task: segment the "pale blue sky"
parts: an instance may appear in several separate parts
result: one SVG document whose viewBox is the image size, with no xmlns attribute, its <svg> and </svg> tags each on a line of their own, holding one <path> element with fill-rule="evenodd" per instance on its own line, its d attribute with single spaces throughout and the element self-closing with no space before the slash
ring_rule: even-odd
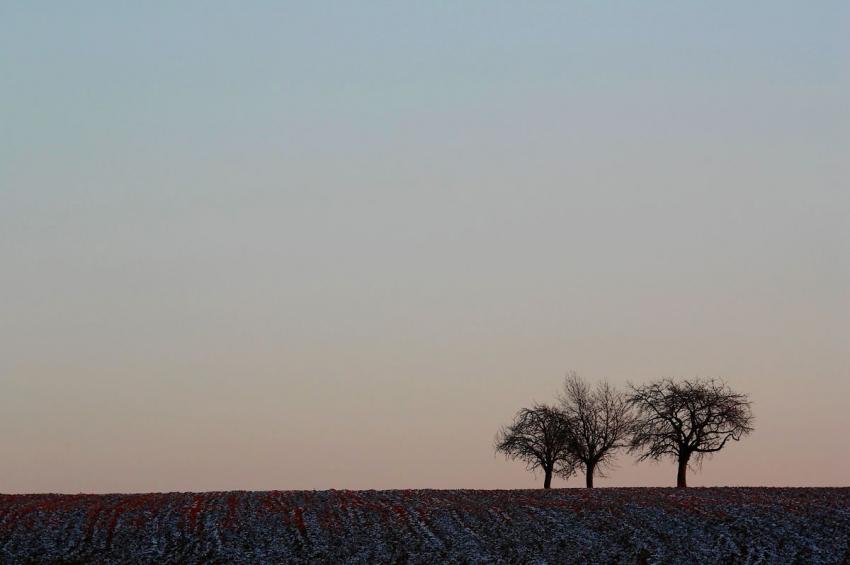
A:
<svg viewBox="0 0 850 565">
<path fill-rule="evenodd" d="M 693 484 L 845 484 L 850 472 L 846 399 L 850 392 L 850 6 L 846 2 L 422 3 L 148 2 L 0 3 L 0 453 L 0 492 L 264 488 L 517 487 L 537 484 L 519 465 L 492 458 L 492 435 L 522 404 L 553 397 L 567 369 L 620 384 L 662 376 L 720 375 L 755 398 L 758 432 L 707 464 Z M 606 484 L 670 484 L 673 470 L 624 461 Z"/>
</svg>

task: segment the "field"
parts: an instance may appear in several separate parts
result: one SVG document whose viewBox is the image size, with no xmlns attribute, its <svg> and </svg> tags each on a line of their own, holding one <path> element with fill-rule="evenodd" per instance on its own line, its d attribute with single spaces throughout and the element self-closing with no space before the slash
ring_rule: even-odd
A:
<svg viewBox="0 0 850 565">
<path fill-rule="evenodd" d="M 486 491 L 464 490 L 222 492 L 124 495 L 0 495 L 0 561 L 13 563 L 37 561 L 119 563 L 236 563 L 245 562 L 298 563 L 332 562 L 373 563 L 617 563 L 850 563 L 850 488 L 736 488 L 686 489 L 633 488 L 629 489 L 575 489 Z"/>
</svg>

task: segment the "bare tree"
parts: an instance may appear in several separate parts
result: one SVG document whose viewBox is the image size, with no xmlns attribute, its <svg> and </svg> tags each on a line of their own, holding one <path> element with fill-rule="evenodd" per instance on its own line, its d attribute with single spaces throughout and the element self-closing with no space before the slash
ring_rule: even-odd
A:
<svg viewBox="0 0 850 565">
<path fill-rule="evenodd" d="M 706 455 L 719 451 L 731 440 L 738 441 L 753 430 L 753 417 L 750 402 L 747 395 L 734 392 L 720 379 L 701 379 L 677 381 L 670 379 L 662 379 L 643 386 L 631 385 L 632 393 L 628 401 L 639 411 L 630 448 L 634 452 L 641 452 L 639 460 L 653 459 L 658 460 L 666 456 L 675 458 L 678 463 L 677 487 L 686 487 L 686 471 L 691 460 L 700 463 Z"/>
<path fill-rule="evenodd" d="M 528 470 L 542 469 L 544 474 L 544 489 L 550 489 L 553 474 L 558 474 L 566 478 L 575 472 L 574 460 L 567 448 L 569 432 L 567 420 L 562 412 L 556 408 L 541 404 L 536 404 L 531 408 L 523 408 L 515 416 L 512 424 L 504 427 L 497 434 L 495 448 L 497 452 L 502 452 L 507 459 L 524 461 Z"/>
<path fill-rule="evenodd" d="M 561 407 L 569 422 L 570 438 L 568 449 L 585 467 L 586 487 L 592 488 L 595 473 L 604 476 L 605 468 L 610 467 L 617 450 L 628 446 L 632 423 L 631 413 L 626 396 L 604 381 L 599 382 L 593 389 L 574 372 L 570 372 L 565 379 L 563 392 L 559 396 Z"/>
</svg>

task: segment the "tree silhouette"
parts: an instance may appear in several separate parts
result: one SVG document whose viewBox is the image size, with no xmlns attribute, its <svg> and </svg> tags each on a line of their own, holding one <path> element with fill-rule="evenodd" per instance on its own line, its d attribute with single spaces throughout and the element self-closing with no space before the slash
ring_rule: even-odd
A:
<svg viewBox="0 0 850 565">
<path fill-rule="evenodd" d="M 553 475 L 557 473 L 565 478 L 575 473 L 575 461 L 568 449 L 569 423 L 564 414 L 556 408 L 542 404 L 536 404 L 531 408 L 523 408 L 515 416 L 511 425 L 503 427 L 496 436 L 495 450 L 504 454 L 507 459 L 525 461 L 527 470 L 542 469 L 544 474 L 544 489 L 550 489 Z"/>
<path fill-rule="evenodd" d="M 686 487 L 686 470 L 691 461 L 701 462 L 706 455 L 719 451 L 731 440 L 737 441 L 754 430 L 751 403 L 746 395 L 734 392 L 720 379 L 701 379 L 677 381 L 670 379 L 662 379 L 642 386 L 631 385 L 629 403 L 637 409 L 638 413 L 630 447 L 631 451 L 641 453 L 639 460 L 653 459 L 658 460 L 666 456 L 675 458 L 678 464 L 677 487 Z"/>
<path fill-rule="evenodd" d="M 600 382 L 593 389 L 574 372 L 570 372 L 565 379 L 563 391 L 559 397 L 562 410 L 569 421 L 570 438 L 567 449 L 585 466 L 586 486 L 592 489 L 595 472 L 604 477 L 605 468 L 610 466 L 617 450 L 629 446 L 629 439 L 632 429 L 632 420 L 630 408 L 626 396 L 604 381 Z"/>
</svg>

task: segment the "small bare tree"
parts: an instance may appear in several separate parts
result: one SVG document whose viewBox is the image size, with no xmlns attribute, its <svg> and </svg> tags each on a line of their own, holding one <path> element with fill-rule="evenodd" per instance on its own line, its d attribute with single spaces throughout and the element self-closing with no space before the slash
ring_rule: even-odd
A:
<svg viewBox="0 0 850 565">
<path fill-rule="evenodd" d="M 495 450 L 504 454 L 507 459 L 524 461 L 528 470 L 542 469 L 544 474 L 544 489 L 550 489 L 553 475 L 558 474 L 566 478 L 575 472 L 574 460 L 567 448 L 569 433 L 567 420 L 562 412 L 556 408 L 541 404 L 536 404 L 531 408 L 523 408 L 515 416 L 512 424 L 504 427 L 496 435 Z"/>
<path fill-rule="evenodd" d="M 618 391 L 605 381 L 600 382 L 593 389 L 574 372 L 570 372 L 565 379 L 563 392 L 559 396 L 561 407 L 569 422 L 570 438 L 568 449 L 585 467 L 586 487 L 593 488 L 594 474 L 604 475 L 605 469 L 611 465 L 617 450 L 628 447 L 632 424 L 631 412 L 625 395 Z"/>
<path fill-rule="evenodd" d="M 747 395 L 734 392 L 723 381 L 715 379 L 701 379 L 677 381 L 670 379 L 662 379 L 642 386 L 631 385 L 630 404 L 637 408 L 638 414 L 630 448 L 634 452 L 641 452 L 639 460 L 653 459 L 658 460 L 666 456 L 674 458 L 678 461 L 677 487 L 686 487 L 686 470 L 691 461 L 701 462 L 706 455 L 719 451 L 731 440 L 736 441 L 753 431 L 753 417 L 750 402 Z"/>
</svg>

